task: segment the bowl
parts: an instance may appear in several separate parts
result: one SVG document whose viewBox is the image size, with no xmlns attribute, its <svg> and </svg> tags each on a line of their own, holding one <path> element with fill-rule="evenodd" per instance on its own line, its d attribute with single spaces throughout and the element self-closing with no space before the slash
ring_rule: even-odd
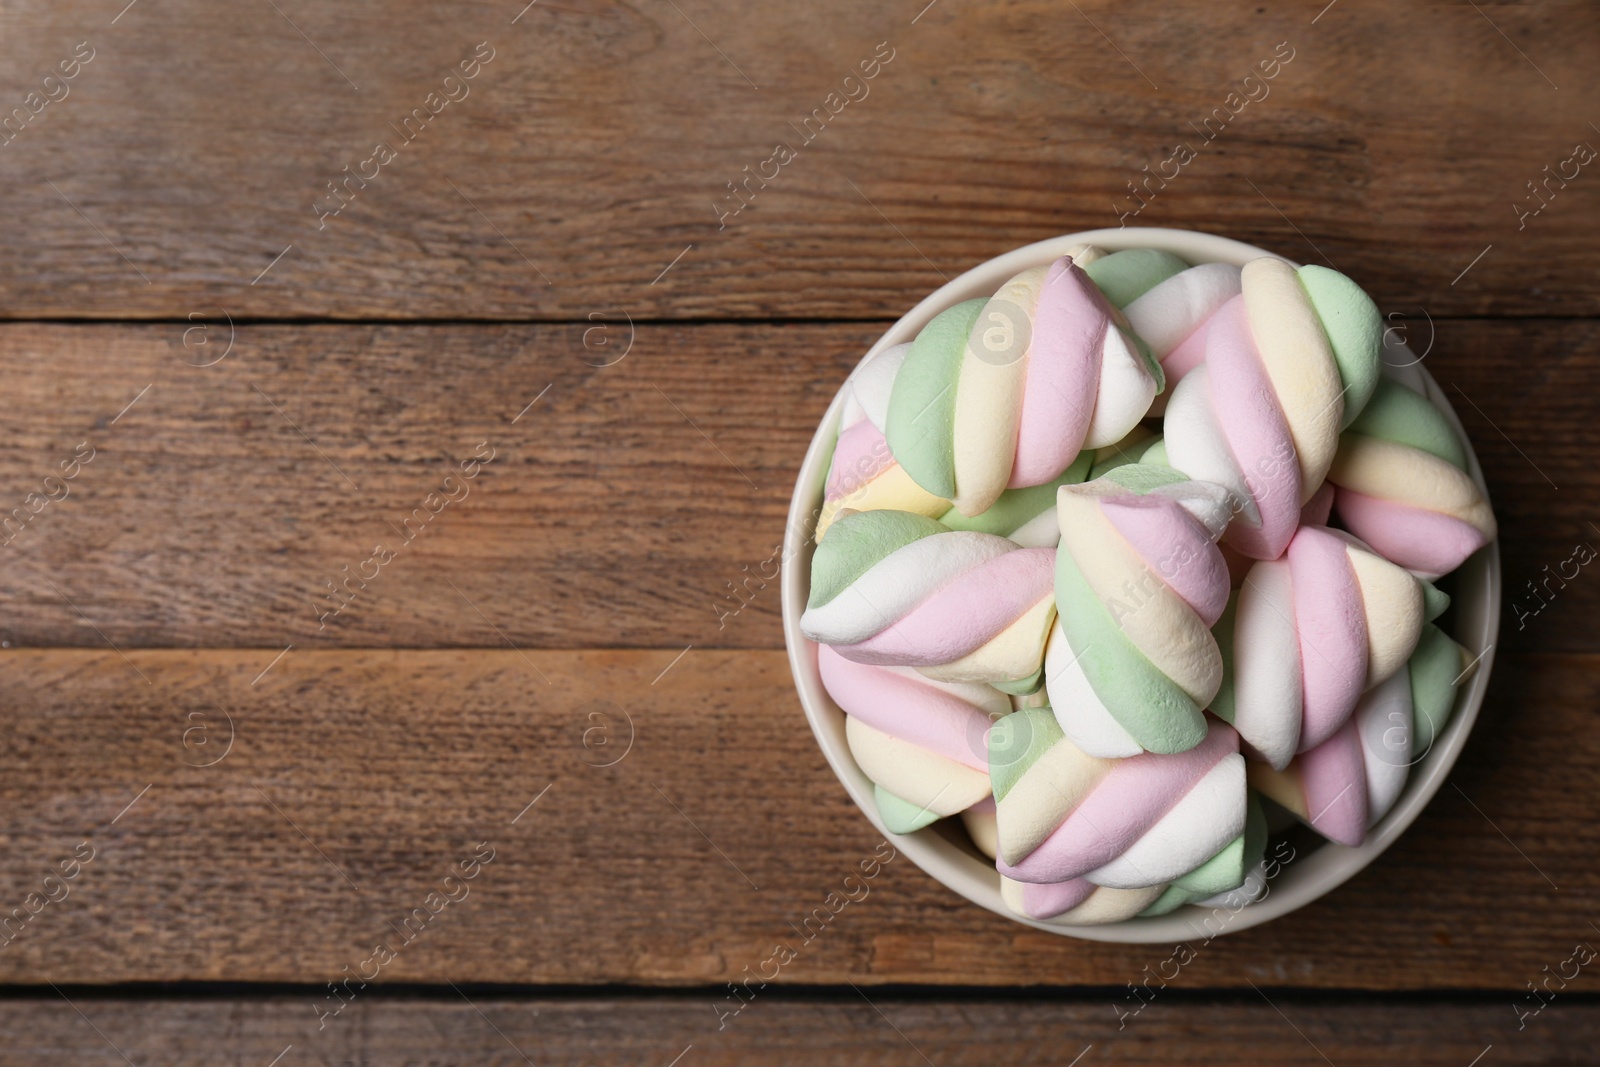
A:
<svg viewBox="0 0 1600 1067">
<path fill-rule="evenodd" d="M 1492 664 L 1501 610 L 1501 576 L 1498 543 L 1490 542 L 1453 573 L 1452 637 L 1478 658 L 1475 671 L 1458 690 L 1453 717 L 1412 771 L 1400 799 L 1357 848 L 1311 838 L 1318 843 L 1283 865 L 1261 897 L 1235 910 L 1186 905 L 1164 916 L 1131 919 L 1101 926 L 1069 926 L 1017 915 L 1002 902 L 999 876 L 993 865 L 966 840 L 957 820 L 944 820 L 908 835 L 890 834 L 877 814 L 871 782 L 856 764 L 845 740 L 845 717 L 821 684 L 815 644 L 800 634 L 800 620 L 808 595 L 813 530 L 844 399 L 842 387 L 826 412 L 801 465 L 789 511 L 783 551 L 782 612 L 789 659 L 804 712 L 830 766 L 866 818 L 922 870 L 968 900 L 1013 921 L 1055 933 L 1097 941 L 1129 943 L 1172 943 L 1201 935 L 1200 923 L 1218 911 L 1228 916 L 1219 933 L 1244 930 L 1299 909 L 1349 880 L 1395 842 L 1440 788 L 1463 747 L 1481 707 Z M 1220 236 L 1175 229 L 1131 227 L 1080 232 L 1038 242 L 989 260 L 941 286 L 890 327 L 863 357 L 863 363 L 885 348 L 912 339 L 939 312 L 962 300 L 990 296 L 1019 271 L 1050 263 L 1076 244 L 1093 244 L 1109 250 L 1152 248 L 1168 251 L 1193 264 L 1218 261 L 1239 265 L 1272 252 Z M 1488 497 L 1482 472 L 1463 427 L 1436 382 L 1404 345 L 1385 337 L 1385 372 L 1419 389 L 1448 418 L 1465 444 L 1469 473 Z"/>
</svg>

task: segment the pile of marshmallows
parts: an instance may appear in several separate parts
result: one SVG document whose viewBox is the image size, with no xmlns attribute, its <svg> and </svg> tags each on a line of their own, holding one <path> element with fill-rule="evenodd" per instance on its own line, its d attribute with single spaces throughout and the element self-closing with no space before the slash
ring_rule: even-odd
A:
<svg viewBox="0 0 1600 1067">
<path fill-rule="evenodd" d="M 977 847 L 995 859 L 1007 905 L 1033 919 L 1085 925 L 1159 914 L 1235 891 L 1261 863 L 1270 812 L 1285 809 L 1332 841 L 1354 846 L 1389 809 L 1450 714 L 1469 654 L 1433 624 L 1450 600 L 1432 584 L 1495 536 L 1495 521 L 1450 422 L 1424 397 L 1420 372 L 1384 362 L 1383 322 L 1371 299 L 1339 272 L 1272 259 L 1193 266 L 1163 251 L 1082 248 L 1010 279 L 993 298 L 965 301 L 938 314 L 911 343 L 885 349 L 852 376 L 819 519 L 803 633 L 816 642 L 822 682 L 847 717 L 847 740 L 889 829 L 902 834 L 959 814 Z"/>
</svg>

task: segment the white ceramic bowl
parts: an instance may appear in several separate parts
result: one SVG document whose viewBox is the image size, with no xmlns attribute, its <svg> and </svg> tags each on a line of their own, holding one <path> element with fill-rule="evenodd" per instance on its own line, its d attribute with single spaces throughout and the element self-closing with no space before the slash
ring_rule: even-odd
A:
<svg viewBox="0 0 1600 1067">
<path fill-rule="evenodd" d="M 1161 917 L 1138 918 L 1101 926 L 1069 926 L 1034 920 L 1013 913 L 1001 900 L 999 876 L 992 863 L 967 842 L 957 820 L 945 820 L 909 835 L 889 835 L 876 811 L 872 784 L 855 762 L 845 740 L 845 716 L 822 687 L 815 645 L 800 633 L 799 621 L 808 597 L 812 534 L 843 403 L 842 386 L 819 426 L 800 468 L 785 535 L 782 610 L 790 662 L 804 711 L 831 767 L 866 817 L 924 871 L 965 898 L 1011 920 L 1045 930 L 1093 940 L 1130 943 L 1174 942 L 1195 937 L 1214 909 L 1189 904 Z M 1268 894 L 1219 923 L 1223 932 L 1246 929 L 1300 908 L 1339 886 L 1368 865 L 1403 833 L 1443 784 L 1479 713 L 1491 668 L 1501 609 L 1501 575 L 1497 542 L 1489 544 L 1455 573 L 1453 637 L 1479 659 L 1476 670 L 1458 692 L 1454 714 L 1431 748 L 1413 768 L 1403 795 L 1358 848 L 1326 843 L 1299 852 L 1272 880 Z M 1144 247 L 1166 250 L 1193 264 L 1216 261 L 1241 265 L 1254 258 L 1275 254 L 1241 242 L 1203 233 L 1163 228 L 1101 229 L 1058 237 L 1015 250 L 973 268 L 930 294 L 882 335 L 861 362 L 889 346 L 910 340 L 939 312 L 962 300 L 991 296 L 1006 280 L 1023 270 L 1052 262 L 1073 245 L 1091 243 L 1110 250 Z M 1390 373 L 1423 390 L 1462 435 L 1471 476 L 1488 495 L 1477 459 L 1451 406 L 1427 370 L 1391 337 L 1384 356 Z"/>
</svg>

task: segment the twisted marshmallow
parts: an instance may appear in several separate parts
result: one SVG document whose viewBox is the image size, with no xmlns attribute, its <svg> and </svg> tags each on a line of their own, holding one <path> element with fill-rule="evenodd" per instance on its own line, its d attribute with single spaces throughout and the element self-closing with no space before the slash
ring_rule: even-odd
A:
<svg viewBox="0 0 1600 1067">
<path fill-rule="evenodd" d="M 991 298 L 965 301 L 936 315 L 915 339 L 895 378 L 884 430 L 894 455 L 917 484 L 934 495 L 952 500 L 964 515 L 980 515 L 1008 488 L 1046 484 L 1061 475 L 1084 450 L 1120 440 L 1145 414 L 1162 384 L 1160 369 L 1085 271 L 1066 256 L 1047 266 L 1029 269 L 1011 279 Z"/>
<path fill-rule="evenodd" d="M 1017 914 L 1061 925 L 1098 925 L 1121 921 L 1150 911 L 1169 894 L 1160 887 L 1126 890 L 1097 886 L 1082 878 L 1056 884 L 1034 884 L 1000 876 L 1002 901 Z M 997 859 L 998 846 L 997 809 L 992 794 L 960 813 L 963 823 L 977 849 L 991 860 Z M 1252 797 L 1252 810 L 1260 809 Z"/>
<path fill-rule="evenodd" d="M 1170 396 L 1163 424 L 1167 462 L 1193 477 L 1221 483 L 1237 495 L 1244 507 L 1226 535 L 1232 546 L 1257 559 L 1277 559 L 1293 535 L 1301 508 L 1322 485 L 1338 447 L 1340 431 L 1361 412 L 1376 385 L 1382 345 L 1383 324 L 1374 303 L 1352 281 L 1334 271 L 1312 265 L 1295 270 L 1282 260 L 1262 257 L 1247 264 L 1241 273 L 1242 293 L 1224 304 L 1208 322 L 1204 363 L 1188 372 Z"/>
<path fill-rule="evenodd" d="M 1054 884 L 1036 884 L 1016 880 L 1001 875 L 1001 898 L 1013 912 L 1030 918 L 1062 925 L 1100 925 L 1123 921 L 1143 913 L 1164 895 L 1165 887 L 1158 886 L 1124 889 L 1099 886 L 1082 878 Z"/>
<path fill-rule="evenodd" d="M 1125 308 L 1132 329 L 1148 343 L 1162 365 L 1170 389 L 1204 358 L 1208 322 L 1227 301 L 1240 294 L 1242 288 L 1240 268 L 1225 263 L 1207 263 L 1189 268 L 1161 282 Z"/>
<path fill-rule="evenodd" d="M 1208 903 L 1244 886 L 1253 873 L 1261 870 L 1268 834 L 1266 818 L 1259 800 L 1251 791 L 1248 795 L 1245 822 L 1242 832 L 1213 857 L 1190 872 L 1174 880 L 1159 897 L 1140 914 L 1148 916 L 1164 915 L 1188 903 Z"/>
<path fill-rule="evenodd" d="M 878 810 L 887 828 L 896 833 L 909 833 L 942 818 L 965 810 L 991 796 L 985 738 L 992 720 L 1012 710 L 1007 695 L 985 684 L 935 682 L 908 668 L 871 666 L 850 661 L 825 645 L 818 648 L 818 664 L 824 687 L 846 715 L 846 740 L 858 766 L 874 784 Z"/>
<path fill-rule="evenodd" d="M 1323 743 L 1348 722 L 1362 693 L 1392 676 L 1414 651 L 1423 622 L 1442 611 L 1448 599 L 1344 532 L 1306 525 L 1294 537 L 1282 559 L 1258 561 L 1247 571 L 1237 599 L 1216 629 L 1228 675 L 1209 710 L 1233 724 L 1252 753 L 1280 770 L 1293 756 Z"/>
<path fill-rule="evenodd" d="M 1126 757 L 1145 751 L 1175 754 L 1200 743 L 1208 731 L 1203 713 L 1223 680 L 1222 656 L 1210 629 L 1227 605 L 1230 585 L 1227 566 L 1215 543 L 1231 512 L 1229 496 L 1220 486 L 1188 480 L 1174 469 L 1141 463 L 1119 466 L 1095 481 L 1059 490 L 1058 515 L 1062 538 L 1056 557 L 1056 596 L 1059 620 L 1046 651 L 1046 679 L 1051 701 L 1065 735 L 1086 752 L 1103 757 Z"/>
<path fill-rule="evenodd" d="M 1162 887 L 1128 890 L 1097 886 L 1082 878 L 1055 884 L 1038 884 L 1018 881 L 1001 875 L 1001 899 L 1014 913 L 1059 925 L 1098 925 L 1122 921 L 1142 913 L 1164 894 Z M 995 803 L 991 796 L 961 813 L 963 823 L 977 848 L 992 861 L 997 857 L 998 835 Z"/>
<path fill-rule="evenodd" d="M 1468 471 L 1464 445 L 1444 415 L 1421 394 L 1387 378 L 1380 383 L 1369 405 L 1344 433 L 1328 478 L 1336 487 L 1335 509 L 1346 526 L 1393 562 L 1430 578 L 1448 573 L 1496 536 L 1496 521 L 1488 503 Z"/>
<path fill-rule="evenodd" d="M 1176 756 L 1147 753 L 1117 761 L 1090 756 L 1064 737 L 1050 709 L 1024 709 L 997 722 L 990 732 L 989 759 L 997 813 L 998 870 L 1003 876 L 1021 882 L 1058 885 L 1078 880 L 1119 890 L 1164 887 L 1200 868 L 1244 833 L 1247 809 L 1245 768 L 1234 730 L 1213 719 L 1202 743 Z"/>
<path fill-rule="evenodd" d="M 1264 813 L 1254 793 L 1248 794 L 1244 830 L 1215 855 L 1167 885 L 1135 889 L 1116 889 L 1098 886 L 1083 877 L 1060 883 L 1038 884 L 1001 877 L 1001 898 L 1012 910 L 1027 917 L 1067 925 L 1093 925 L 1119 921 L 1136 916 L 1157 916 L 1166 914 L 1184 905 L 1220 897 L 1244 886 L 1251 873 L 1261 866 L 1268 834 Z"/>
<path fill-rule="evenodd" d="M 968 529 L 1005 536 L 1026 547 L 1053 547 L 1059 538 L 1055 516 L 1055 488 L 1083 480 L 1095 453 L 1083 452 L 1060 476 L 1045 485 L 1006 490 L 980 516 L 966 517 L 946 499 L 923 490 L 894 459 L 882 431 L 892 380 L 911 345 L 887 348 L 858 369 L 847 384 L 842 426 L 831 461 L 815 535 L 819 541 L 842 511 L 899 510 L 934 518 L 956 529 Z"/>
<path fill-rule="evenodd" d="M 1024 548 L 1001 536 L 973 531 L 953 531 L 926 517 L 895 511 L 853 512 L 839 519 L 813 555 L 810 596 L 800 629 L 809 639 L 834 646 L 840 655 L 860 663 L 915 667 L 940 680 L 990 682 L 1012 692 L 1037 689 L 1044 644 L 1056 608 L 1051 593 L 1052 549 Z"/>
<path fill-rule="evenodd" d="M 849 511 L 899 510 L 934 518 L 950 528 L 1002 535 L 1024 547 L 1053 547 L 1059 539 L 1055 501 L 1058 487 L 1083 481 L 1095 453 L 1086 451 L 1058 478 L 1044 485 L 1005 490 L 989 509 L 976 516 L 965 516 L 948 501 L 934 496 L 919 488 L 892 458 L 880 462 L 878 458 L 889 454 L 883 437 L 870 422 L 863 422 L 841 433 L 825 489 L 825 502 L 817 524 L 816 537 L 819 541 L 838 518 Z"/>
<path fill-rule="evenodd" d="M 1466 665 L 1467 652 L 1436 627 L 1428 625 L 1410 662 L 1363 697 L 1352 720 L 1322 744 L 1296 757 L 1283 771 L 1264 764 L 1252 763 L 1248 772 L 1250 784 L 1334 842 L 1352 846 L 1361 845 L 1367 830 L 1385 816 L 1402 793 L 1411 767 L 1427 753 L 1453 710 L 1455 687 Z"/>
<path fill-rule="evenodd" d="M 1125 308 L 1152 288 L 1188 267 L 1187 263 L 1171 253 L 1151 248 L 1127 249 L 1109 253 L 1103 248 L 1092 245 L 1076 245 L 1064 253 L 1084 270 L 1114 307 Z"/>
<path fill-rule="evenodd" d="M 814 535 L 820 541 L 841 510 L 897 510 L 937 518 L 951 509 L 951 501 L 922 489 L 895 460 L 883 434 L 893 382 L 912 345 L 906 343 L 885 349 L 860 365 L 847 382 L 841 424 L 824 489 L 824 500 Z"/>
</svg>

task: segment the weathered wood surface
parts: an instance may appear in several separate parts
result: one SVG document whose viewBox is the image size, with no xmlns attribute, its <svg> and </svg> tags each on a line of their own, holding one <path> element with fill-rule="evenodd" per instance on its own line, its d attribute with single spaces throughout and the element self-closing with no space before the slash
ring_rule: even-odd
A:
<svg viewBox="0 0 1600 1067">
<path fill-rule="evenodd" d="M 223 1049 L 239 1064 L 265 1065 L 281 1054 L 281 1065 L 380 1063 L 471 1065 L 548 1064 L 565 1067 L 598 1063 L 686 1067 L 923 1065 L 1068 1064 L 1156 1065 L 1176 1063 L 1270 1065 L 1335 1063 L 1340 1067 L 1394 1064 L 1399 1057 L 1419 1067 L 1463 1067 L 1472 1062 L 1515 1064 L 1583 1063 L 1600 1037 L 1600 1011 L 1591 1000 L 1556 1001 L 1519 1032 L 1509 1002 L 1326 1001 L 1301 999 L 1275 990 L 1235 1000 L 1154 999 L 1119 1032 L 1110 992 L 1099 999 L 911 1000 L 879 995 L 867 1000 L 848 990 L 833 999 L 798 1001 L 768 990 L 718 1032 L 714 993 L 696 997 L 508 1000 L 490 993 L 446 991 L 436 998 L 359 995 L 319 1033 L 314 996 L 175 998 L 151 1002 L 46 990 L 41 998 L 0 1003 L 0 1028 L 15 1036 L 0 1053 L 3 1067 L 88 1063 L 158 1063 L 175 1067 L 216 1063 Z"/>
<path fill-rule="evenodd" d="M 12 317 L 184 317 L 193 311 L 258 316 L 564 318 L 625 309 L 636 317 L 895 317 L 946 276 L 1032 240 L 1117 223 L 1147 173 L 1173 175 L 1128 222 L 1215 230 L 1306 259 L 1328 259 L 1397 306 L 1425 306 L 1435 313 L 1596 315 L 1595 178 L 1569 160 L 1577 143 L 1600 144 L 1588 88 L 1600 49 L 1600 11 L 1589 5 L 1323 3 L 1095 2 L 828 4 L 754 10 L 730 0 L 672 3 L 465 1 L 387 9 L 299 2 L 242 9 L 190 0 L 132 5 L 29 0 L 6 7 L 0 77 L 4 113 L 34 98 L 0 160 L 9 193 L 0 310 Z M 482 41 L 494 54 L 450 104 L 427 98 Z M 1548 185 L 1549 206 L 1521 225 L 1515 208 L 1549 167 L 1577 177 Z M 42 82 L 83 41 L 94 55 L 65 86 Z M 738 216 L 729 184 L 760 172 L 773 177 Z M 339 215 L 319 220 L 347 166 L 354 174 Z M 890 59 L 868 83 L 845 83 L 880 47 Z M 398 129 L 419 107 L 439 109 L 409 143 Z M 1242 82 L 1275 54 L 1292 57 L 1269 82 Z M 392 162 L 368 165 L 378 141 L 397 144 Z M 800 126 L 817 111 L 828 122 L 806 142 Z M 1220 111 L 1227 125 L 1208 142 L 1203 121 Z M 781 141 L 797 152 L 792 162 L 769 163 Z M 1180 142 L 1197 154 L 1179 167 Z"/>
<path fill-rule="evenodd" d="M 883 865 L 865 899 L 846 908 L 806 944 L 794 930 L 880 843 L 828 770 L 798 708 L 784 654 L 772 651 L 622 651 L 293 651 L 273 664 L 272 651 L 0 651 L 8 724 L 0 740 L 7 831 L 0 914 L 21 905 L 84 840 L 94 849 L 62 901 L 44 906 L 0 952 L 0 981 L 23 984 L 193 980 L 325 983 L 366 961 L 483 841 L 493 852 L 461 901 L 448 905 L 381 973 L 388 982 L 720 984 L 766 968 L 779 941 L 801 946 L 780 983 L 1123 986 L 1171 955 L 1172 946 L 1108 946 L 1028 930 L 963 902 L 901 857 Z M 1512 654 L 1498 664 L 1488 707 L 1451 782 L 1401 842 L 1350 884 L 1288 918 L 1202 943 L 1174 988 L 1521 989 L 1596 934 L 1592 902 L 1600 888 L 1592 785 L 1600 768 L 1600 657 Z"/>
<path fill-rule="evenodd" d="M 20 2 L 0 12 L 0 167 L 9 199 L 0 280 L 0 683 L 7 723 L 0 735 L 0 1063 L 153 1063 L 1012 1063 L 1565 1063 L 1591 1059 L 1600 1020 L 1586 977 L 1519 1029 L 1525 990 L 1600 935 L 1594 785 L 1600 774 L 1600 582 L 1551 579 L 1580 543 L 1597 544 L 1600 204 L 1574 146 L 1600 144 L 1592 103 L 1600 8 L 1562 4 L 967 2 L 801 6 L 553 0 L 399 5 Z M 880 842 L 828 770 L 802 718 L 783 654 L 775 584 L 731 617 L 730 582 L 772 569 L 800 456 L 837 385 L 882 328 L 946 278 L 1028 241 L 1119 223 L 1210 229 L 1350 273 L 1409 334 L 1472 433 L 1500 517 L 1508 603 L 1485 713 L 1448 785 L 1399 844 L 1350 884 L 1289 918 L 1210 942 L 1124 1030 L 1130 990 L 1172 953 L 1046 936 L 969 906 L 899 857 L 722 1032 L 715 1008 Z M 360 997 L 318 1031 L 329 983 L 363 965 L 482 852 L 467 896 L 440 909 Z M 394 554 L 335 617 L 323 594 L 382 545 Z M 767 167 L 779 140 L 799 149 L 741 211 L 729 184 Z M 1172 165 L 1181 143 L 1200 150 L 1134 211 L 1129 185 Z M 477 54 L 469 95 L 440 108 L 446 75 Z M 383 140 L 397 156 L 332 193 Z M 1213 140 L 1197 127 L 1237 109 Z"/>
<path fill-rule="evenodd" d="M 20 533 L 0 527 L 0 637 L 15 646 L 380 647 L 782 647 L 777 588 L 746 577 L 774 574 L 796 469 L 822 412 L 879 325 L 614 325 L 605 336 L 581 325 L 408 326 L 239 326 L 230 355 L 209 368 L 186 365 L 220 356 L 230 335 L 225 324 L 183 340 L 185 326 L 11 324 L 0 328 L 0 361 L 9 376 L 0 400 L 0 519 L 41 494 Z M 1526 587 L 1557 573 L 1580 541 L 1600 545 L 1592 504 L 1599 490 L 1600 423 L 1588 415 L 1600 386 L 1600 325 L 1588 320 L 1439 320 L 1414 323 L 1412 339 L 1460 412 L 1486 469 L 1502 526 L 1508 648 L 1596 652 L 1600 583 L 1581 576 L 1533 595 Z M 42 505 L 43 481 L 86 440 L 95 451 L 60 500 Z M 406 546 L 407 520 L 440 488 L 467 496 L 444 507 Z M 496 455 L 473 480 L 445 487 L 443 479 L 485 441 Z M 346 609 L 325 621 L 329 580 L 353 594 Z M 380 542 L 398 554 L 387 566 L 365 565 Z M 376 572 L 364 589 L 345 576 Z"/>
</svg>

